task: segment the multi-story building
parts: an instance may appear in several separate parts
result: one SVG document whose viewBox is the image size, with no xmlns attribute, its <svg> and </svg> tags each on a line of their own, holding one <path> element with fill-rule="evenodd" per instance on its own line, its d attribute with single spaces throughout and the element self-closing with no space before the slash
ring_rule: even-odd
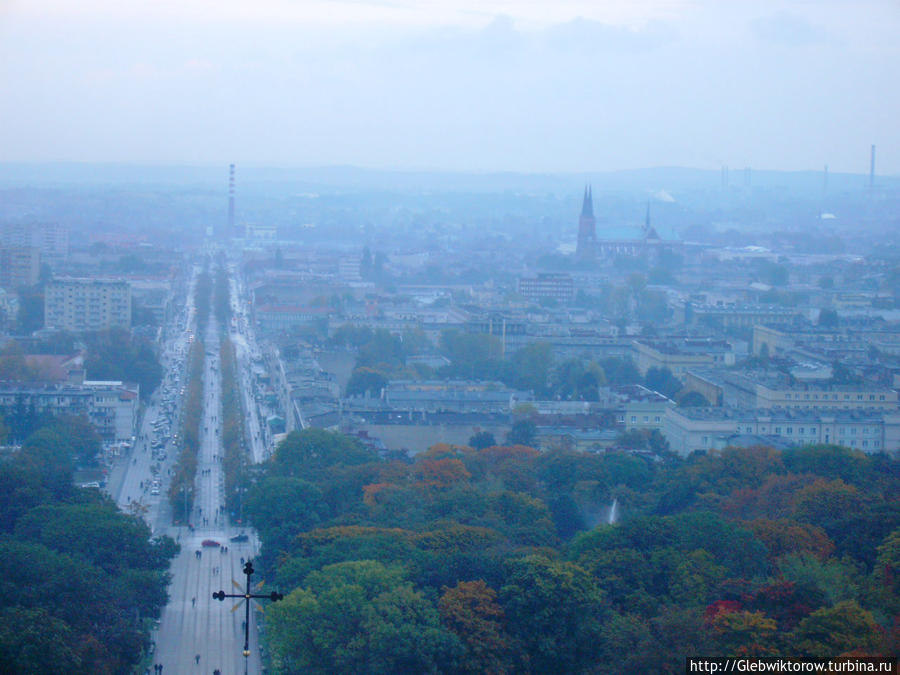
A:
<svg viewBox="0 0 900 675">
<path fill-rule="evenodd" d="M 79 384 L 0 383 L 0 410 L 5 415 L 17 415 L 32 410 L 39 414 L 48 413 L 57 416 L 71 415 L 78 416 L 84 415 L 89 419 L 103 440 L 117 442 L 130 440 L 134 434 L 137 420 L 139 389 L 137 384 L 127 384 L 120 381 L 85 381 Z"/>
<path fill-rule="evenodd" d="M 752 409 L 780 408 L 829 410 L 834 409 L 874 409 L 892 411 L 898 410 L 898 394 L 893 388 L 866 382 L 858 384 L 834 384 L 827 380 L 799 381 L 780 374 L 753 371 L 744 373 L 707 370 L 694 370 L 687 373 L 686 386 L 691 390 L 703 394 L 711 404 Z"/>
<path fill-rule="evenodd" d="M 20 248 L 37 248 L 43 260 L 53 263 L 66 260 L 69 253 L 69 233 L 68 226 L 56 223 L 5 223 L 0 231 L 0 241 L 5 246 Z"/>
<path fill-rule="evenodd" d="M 821 443 L 842 445 L 868 452 L 897 451 L 900 447 L 900 413 L 877 410 L 801 410 L 779 409 L 751 410 L 736 408 L 669 408 L 666 413 L 663 426 L 663 433 L 673 451 L 685 455 L 697 450 L 719 449 L 728 446 L 736 436 L 755 436 L 762 442 L 769 438 L 788 445 L 801 445 Z"/>
<path fill-rule="evenodd" d="M 121 280 L 86 278 L 57 278 L 47 285 L 45 291 L 45 327 L 76 332 L 106 330 L 112 328 L 122 328 L 129 329 L 131 325 L 131 288 L 127 281 Z"/>
<path fill-rule="evenodd" d="M 575 291 L 573 278 L 569 274 L 561 273 L 540 273 L 530 277 L 519 277 L 518 282 L 518 293 L 529 300 L 536 302 L 544 300 L 550 300 L 565 304 L 570 303 L 574 298 Z"/>
<path fill-rule="evenodd" d="M 255 315 L 257 324 L 261 332 L 270 333 L 290 332 L 301 327 L 313 325 L 322 320 L 326 328 L 329 316 L 335 313 L 333 309 L 326 307 L 311 307 L 296 305 L 263 305 L 256 308 Z"/>
<path fill-rule="evenodd" d="M 771 325 L 789 325 L 794 321 L 798 310 L 777 306 L 753 304 L 697 305 L 688 302 L 682 307 L 676 309 L 676 319 L 690 326 L 700 325 L 715 326 L 722 329 L 733 328 L 746 328 L 764 324 Z"/>
<path fill-rule="evenodd" d="M 730 366 L 735 364 L 735 355 L 728 341 L 700 338 L 688 338 L 674 339 L 658 340 L 636 340 L 631 344 L 635 357 L 635 363 L 641 374 L 645 374 L 649 368 L 667 368 L 677 377 L 683 380 L 689 370 L 705 366 Z"/>
<path fill-rule="evenodd" d="M 498 382 L 478 381 L 417 381 L 395 380 L 388 383 L 379 398 L 354 398 L 345 400 L 345 408 L 383 410 L 403 414 L 426 413 L 479 413 L 483 414 L 498 413 L 508 414 L 521 404 L 534 402 L 533 392 L 511 389 Z"/>
<path fill-rule="evenodd" d="M 32 286 L 38 282 L 40 275 L 40 250 L 32 246 L 22 247 L 5 247 L 0 247 L 0 287 L 12 291 L 24 286 Z"/>
<path fill-rule="evenodd" d="M 615 411 L 616 422 L 621 425 L 627 430 L 638 429 L 661 429 L 668 409 L 674 406 L 674 402 L 665 396 L 641 385 L 620 385 L 612 387 L 601 387 L 599 391 L 599 405 Z"/>
</svg>

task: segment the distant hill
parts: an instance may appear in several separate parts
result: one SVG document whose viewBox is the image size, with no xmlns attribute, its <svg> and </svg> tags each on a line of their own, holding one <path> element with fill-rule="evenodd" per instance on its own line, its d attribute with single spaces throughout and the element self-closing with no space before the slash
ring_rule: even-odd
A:
<svg viewBox="0 0 900 675">
<path fill-rule="evenodd" d="M 350 166 L 283 168 L 238 165 L 238 185 L 242 191 L 282 189 L 289 193 L 300 191 L 367 190 L 450 192 L 519 192 L 565 194 L 586 183 L 592 183 L 595 193 L 670 190 L 688 191 L 721 189 L 720 171 L 677 167 L 661 167 L 608 172 L 537 174 L 508 172 L 478 173 L 370 169 Z M 123 187 L 205 189 L 226 189 L 228 166 L 65 163 L 0 163 L 0 186 L 7 187 Z M 754 188 L 775 188 L 797 193 L 822 194 L 823 178 L 821 171 L 773 171 L 759 170 L 751 172 L 750 185 Z M 867 188 L 868 176 L 864 174 L 832 173 L 829 177 L 829 192 L 855 191 Z M 744 170 L 731 170 L 729 188 L 738 190 L 746 188 Z M 875 181 L 880 188 L 900 189 L 900 176 L 878 176 Z"/>
</svg>

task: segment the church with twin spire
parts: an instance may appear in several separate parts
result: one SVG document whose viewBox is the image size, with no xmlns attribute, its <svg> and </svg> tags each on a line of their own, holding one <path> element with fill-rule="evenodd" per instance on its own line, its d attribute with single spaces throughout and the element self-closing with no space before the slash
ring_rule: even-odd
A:
<svg viewBox="0 0 900 675">
<path fill-rule="evenodd" d="M 625 255 L 636 256 L 645 255 L 656 256 L 660 250 L 680 247 L 682 242 L 662 240 L 650 221 L 650 205 L 648 201 L 644 225 L 641 229 L 641 237 L 634 239 L 598 239 L 593 208 L 592 187 L 587 185 L 584 191 L 582 207 L 578 222 L 578 235 L 575 255 L 578 261 L 590 261 L 616 255 Z"/>
</svg>

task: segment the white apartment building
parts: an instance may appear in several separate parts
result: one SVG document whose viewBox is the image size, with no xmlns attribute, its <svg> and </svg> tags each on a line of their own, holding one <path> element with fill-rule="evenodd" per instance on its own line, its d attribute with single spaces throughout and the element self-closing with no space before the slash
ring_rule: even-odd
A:
<svg viewBox="0 0 900 675">
<path fill-rule="evenodd" d="M 77 332 L 105 330 L 115 327 L 129 329 L 131 325 L 131 289 L 129 283 L 123 280 L 86 278 L 56 278 L 45 287 L 45 327 Z"/>
</svg>

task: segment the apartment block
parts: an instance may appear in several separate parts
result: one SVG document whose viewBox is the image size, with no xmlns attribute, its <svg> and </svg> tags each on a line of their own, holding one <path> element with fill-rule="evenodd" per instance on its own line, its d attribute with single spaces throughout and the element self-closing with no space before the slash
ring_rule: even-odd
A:
<svg viewBox="0 0 900 675">
<path fill-rule="evenodd" d="M 4 246 L 20 248 L 37 248 L 43 260 L 51 263 L 67 260 L 69 252 L 69 231 L 68 226 L 56 223 L 6 223 L 0 229 L 0 241 Z"/>
<path fill-rule="evenodd" d="M 575 291 L 573 278 L 569 274 L 555 273 L 540 273 L 535 276 L 529 277 L 522 277 L 518 279 L 518 293 L 529 300 L 537 302 L 544 300 L 551 300 L 566 304 L 573 300 Z"/>
<path fill-rule="evenodd" d="M 45 291 L 45 327 L 77 332 L 105 330 L 112 328 L 131 329 L 131 289 L 129 283 L 123 280 L 78 278 L 57 278 L 47 285 Z"/>
<path fill-rule="evenodd" d="M 24 286 L 32 286 L 38 282 L 40 275 L 40 251 L 34 247 L 5 247 L 0 247 L 0 288 L 12 291 Z"/>
</svg>

